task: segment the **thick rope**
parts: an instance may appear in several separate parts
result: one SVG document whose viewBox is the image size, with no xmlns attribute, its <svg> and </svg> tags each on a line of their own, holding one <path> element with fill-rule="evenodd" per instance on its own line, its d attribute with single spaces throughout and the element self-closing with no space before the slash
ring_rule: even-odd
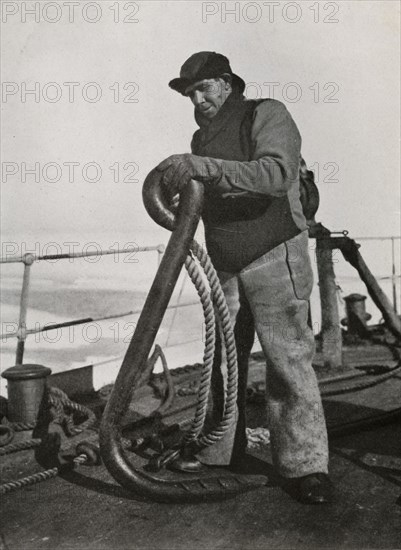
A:
<svg viewBox="0 0 401 550">
<path fill-rule="evenodd" d="M 225 404 L 222 418 L 218 426 L 210 432 L 200 438 L 199 443 L 202 446 L 206 446 L 211 445 L 220 439 L 228 430 L 235 420 L 237 405 L 238 372 L 236 348 L 229 310 L 215 269 L 209 257 L 204 249 L 194 240 L 191 245 L 191 249 L 198 259 L 208 279 L 211 290 L 213 301 L 216 307 L 223 335 L 223 340 L 226 348 L 227 368 L 227 386 Z"/>
<path fill-rule="evenodd" d="M 10 427 L 14 432 L 27 431 L 33 430 L 36 426 L 36 422 L 32 422 L 28 423 L 24 422 L 8 422 L 4 425 Z"/>
<path fill-rule="evenodd" d="M 55 408 L 56 413 L 56 417 L 54 421 L 61 423 L 65 429 L 68 436 L 77 435 L 90 428 L 96 421 L 96 415 L 88 408 L 72 401 L 69 398 L 63 391 L 53 386 L 49 391 L 48 400 L 50 405 Z M 87 420 L 86 420 L 77 426 L 74 423 L 72 412 L 77 412 L 87 417 Z M 71 413 L 68 417 L 66 414 L 67 411 Z"/>
<path fill-rule="evenodd" d="M 363 390 L 368 388 L 373 387 L 384 382 L 388 379 L 393 377 L 397 373 L 401 370 L 401 364 L 399 364 L 387 372 L 381 375 L 376 375 L 376 377 L 367 381 L 363 381 L 356 384 L 352 384 L 341 388 L 332 390 L 328 389 L 326 390 L 322 389 L 320 393 L 322 397 L 326 397 L 348 393 Z M 323 384 L 319 383 L 319 387 L 327 385 L 327 382 Z M 369 376 L 367 373 L 363 376 Z"/>
<path fill-rule="evenodd" d="M 13 430 L 10 426 L 0 425 L 0 447 L 3 447 L 11 443 L 15 435 Z"/>
<path fill-rule="evenodd" d="M 229 312 L 221 286 L 216 272 L 205 250 L 194 240 L 191 245 L 191 250 L 198 260 L 205 273 L 209 283 L 212 298 L 223 334 L 223 340 L 226 348 L 227 366 L 227 391 L 224 409 L 221 421 L 213 430 L 208 433 L 201 436 L 196 442 L 197 446 L 201 448 L 212 445 L 222 438 L 231 426 L 235 420 L 236 412 L 238 377 L 237 356 L 234 335 Z M 202 413 L 199 413 L 199 417 L 204 414 L 203 410 L 205 398 L 203 391 L 198 403 Z M 203 294 L 202 290 L 199 294 L 203 303 Z M 210 388 L 210 375 L 207 382 Z M 207 406 L 207 396 L 206 398 L 206 408 Z"/>
<path fill-rule="evenodd" d="M 61 468 L 57 466 L 56 467 L 25 477 L 0 485 L 0 495 L 6 494 L 20 489 L 27 486 L 31 486 L 39 483 L 57 477 L 61 470 Z M 88 456 L 85 454 L 80 454 L 74 458 L 70 466 L 72 468 L 75 466 L 85 465 L 88 460 Z M 63 472 L 65 469 L 63 466 Z"/>
<path fill-rule="evenodd" d="M 30 486 L 55 477 L 62 472 L 68 471 L 82 465 L 89 464 L 98 464 L 98 450 L 93 449 L 93 444 L 98 442 L 98 434 L 94 433 L 85 440 L 80 442 L 77 447 L 78 455 L 73 458 L 70 462 L 61 466 L 57 466 L 16 480 L 5 483 L 0 485 L 0 495 L 15 491 L 26 486 Z M 35 446 L 39 446 L 43 442 L 40 440 L 31 440 L 36 442 Z M 31 443 L 29 441 L 22 443 Z"/>
<path fill-rule="evenodd" d="M 59 423 L 64 427 L 65 431 L 68 436 L 77 435 L 89 428 L 96 422 L 96 415 L 88 408 L 72 401 L 69 398 L 63 391 L 56 387 L 52 387 L 48 389 L 47 395 L 48 405 L 53 408 L 52 414 L 53 416 L 53 421 Z M 11 432 L 29 431 L 34 430 L 36 426 L 36 422 L 10 422 L 4 418 L 4 424 L 0 426 L 0 437 L 1 435 L 1 430 L 11 430 Z M 75 411 L 86 417 L 86 420 L 77 426 L 74 422 L 73 415 Z M 0 443 L 0 447 L 9 446 L 7 441 L 6 443 Z M 17 448 L 7 452 L 14 452 L 21 449 Z M 8 454 L 3 452 L 2 454 Z"/>
<path fill-rule="evenodd" d="M 216 337 L 215 332 L 215 318 L 213 304 L 208 288 L 206 286 L 199 268 L 192 256 L 188 255 L 185 264 L 188 274 L 197 291 L 200 298 L 204 314 L 206 333 L 202 372 L 199 387 L 197 404 L 191 428 L 184 438 L 188 442 L 196 440 L 202 431 L 206 417 L 213 364 Z"/>
<path fill-rule="evenodd" d="M 23 441 L 15 443 L 10 444 L 4 447 L 0 448 L 0 456 L 4 456 L 4 455 L 13 453 L 38 447 L 42 441 L 41 439 L 30 439 L 32 440 Z"/>
<path fill-rule="evenodd" d="M 48 390 L 47 398 L 48 404 L 53 410 L 53 421 L 62 425 L 67 435 L 72 436 L 79 434 L 93 426 L 96 420 L 95 414 L 88 408 L 72 401 L 69 398 L 63 391 L 58 388 L 53 387 Z M 8 444 L 3 444 L 0 448 L 0 456 L 38 447 L 41 443 L 41 439 L 33 439 L 29 440 Z M 9 430 L 13 432 L 31 430 L 36 427 L 36 423 L 8 422 L 5 425 L 0 427 Z M 86 417 L 85 421 L 78 425 L 74 425 L 73 412 L 77 412 Z"/>
<path fill-rule="evenodd" d="M 217 274 L 206 252 L 197 242 L 193 240 L 190 250 L 198 260 L 208 280 L 209 288 L 205 284 L 202 271 L 189 253 L 185 262 L 185 266 L 200 298 L 204 313 L 206 330 L 206 336 L 202 371 L 198 394 L 198 398 L 194 417 L 191 428 L 184 438 L 183 447 L 190 445 L 193 452 L 212 445 L 222 438 L 235 421 L 237 397 L 238 375 L 237 359 L 235 341 L 229 312 Z M 223 334 L 223 340 L 226 348 L 227 366 L 227 389 L 223 414 L 220 423 L 207 434 L 200 435 L 203 428 L 206 416 L 213 368 L 216 334 L 215 335 L 215 314 L 217 314 Z M 178 457 L 181 449 L 173 448 L 164 453 L 158 462 L 158 467 L 167 463 Z"/>
<path fill-rule="evenodd" d="M 46 480 L 53 478 L 57 476 L 59 472 L 59 467 L 56 467 L 13 481 L 0 485 L 0 495 L 15 491 L 24 487 L 33 485 Z"/>
</svg>

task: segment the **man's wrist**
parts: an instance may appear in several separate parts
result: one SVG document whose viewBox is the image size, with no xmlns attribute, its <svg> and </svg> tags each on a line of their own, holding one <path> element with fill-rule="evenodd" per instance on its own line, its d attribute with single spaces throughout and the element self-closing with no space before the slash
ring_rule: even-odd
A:
<svg viewBox="0 0 401 550">
<path fill-rule="evenodd" d="M 223 175 L 223 170 L 222 161 L 208 157 L 204 159 L 205 175 L 204 180 L 207 185 L 213 187 L 217 185 L 221 182 Z"/>
</svg>

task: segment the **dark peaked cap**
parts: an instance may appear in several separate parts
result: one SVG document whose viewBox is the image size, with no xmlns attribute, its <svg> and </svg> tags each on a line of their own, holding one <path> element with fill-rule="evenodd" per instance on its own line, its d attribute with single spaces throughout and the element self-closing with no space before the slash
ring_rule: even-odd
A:
<svg viewBox="0 0 401 550">
<path fill-rule="evenodd" d="M 241 94 L 245 88 L 245 82 L 237 75 L 232 72 L 229 61 L 224 55 L 215 52 L 203 51 L 194 54 L 189 58 L 185 62 L 182 66 L 180 72 L 180 77 L 174 79 L 169 82 L 169 86 L 174 90 L 184 95 L 187 87 L 198 81 L 205 79 L 217 78 L 226 73 L 232 76 L 233 86 L 237 85 Z"/>
</svg>

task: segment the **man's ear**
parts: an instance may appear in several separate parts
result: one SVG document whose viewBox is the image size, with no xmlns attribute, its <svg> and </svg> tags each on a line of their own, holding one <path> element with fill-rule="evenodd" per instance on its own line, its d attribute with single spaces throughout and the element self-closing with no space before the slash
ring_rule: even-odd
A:
<svg viewBox="0 0 401 550">
<path fill-rule="evenodd" d="M 228 90 L 232 88 L 232 75 L 228 73 L 225 73 L 221 75 L 221 78 L 224 80 L 225 84 L 225 89 Z"/>
</svg>

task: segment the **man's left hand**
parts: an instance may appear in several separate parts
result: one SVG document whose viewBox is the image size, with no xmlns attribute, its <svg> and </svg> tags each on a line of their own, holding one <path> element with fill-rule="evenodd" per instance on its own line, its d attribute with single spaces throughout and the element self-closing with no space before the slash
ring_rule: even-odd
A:
<svg viewBox="0 0 401 550">
<path fill-rule="evenodd" d="M 156 169 L 163 172 L 163 184 L 167 186 L 173 192 L 179 192 L 188 184 L 191 179 L 195 179 L 204 183 L 218 182 L 221 176 L 221 169 L 217 160 L 190 154 L 176 154 L 167 158 L 158 165 Z"/>
</svg>

